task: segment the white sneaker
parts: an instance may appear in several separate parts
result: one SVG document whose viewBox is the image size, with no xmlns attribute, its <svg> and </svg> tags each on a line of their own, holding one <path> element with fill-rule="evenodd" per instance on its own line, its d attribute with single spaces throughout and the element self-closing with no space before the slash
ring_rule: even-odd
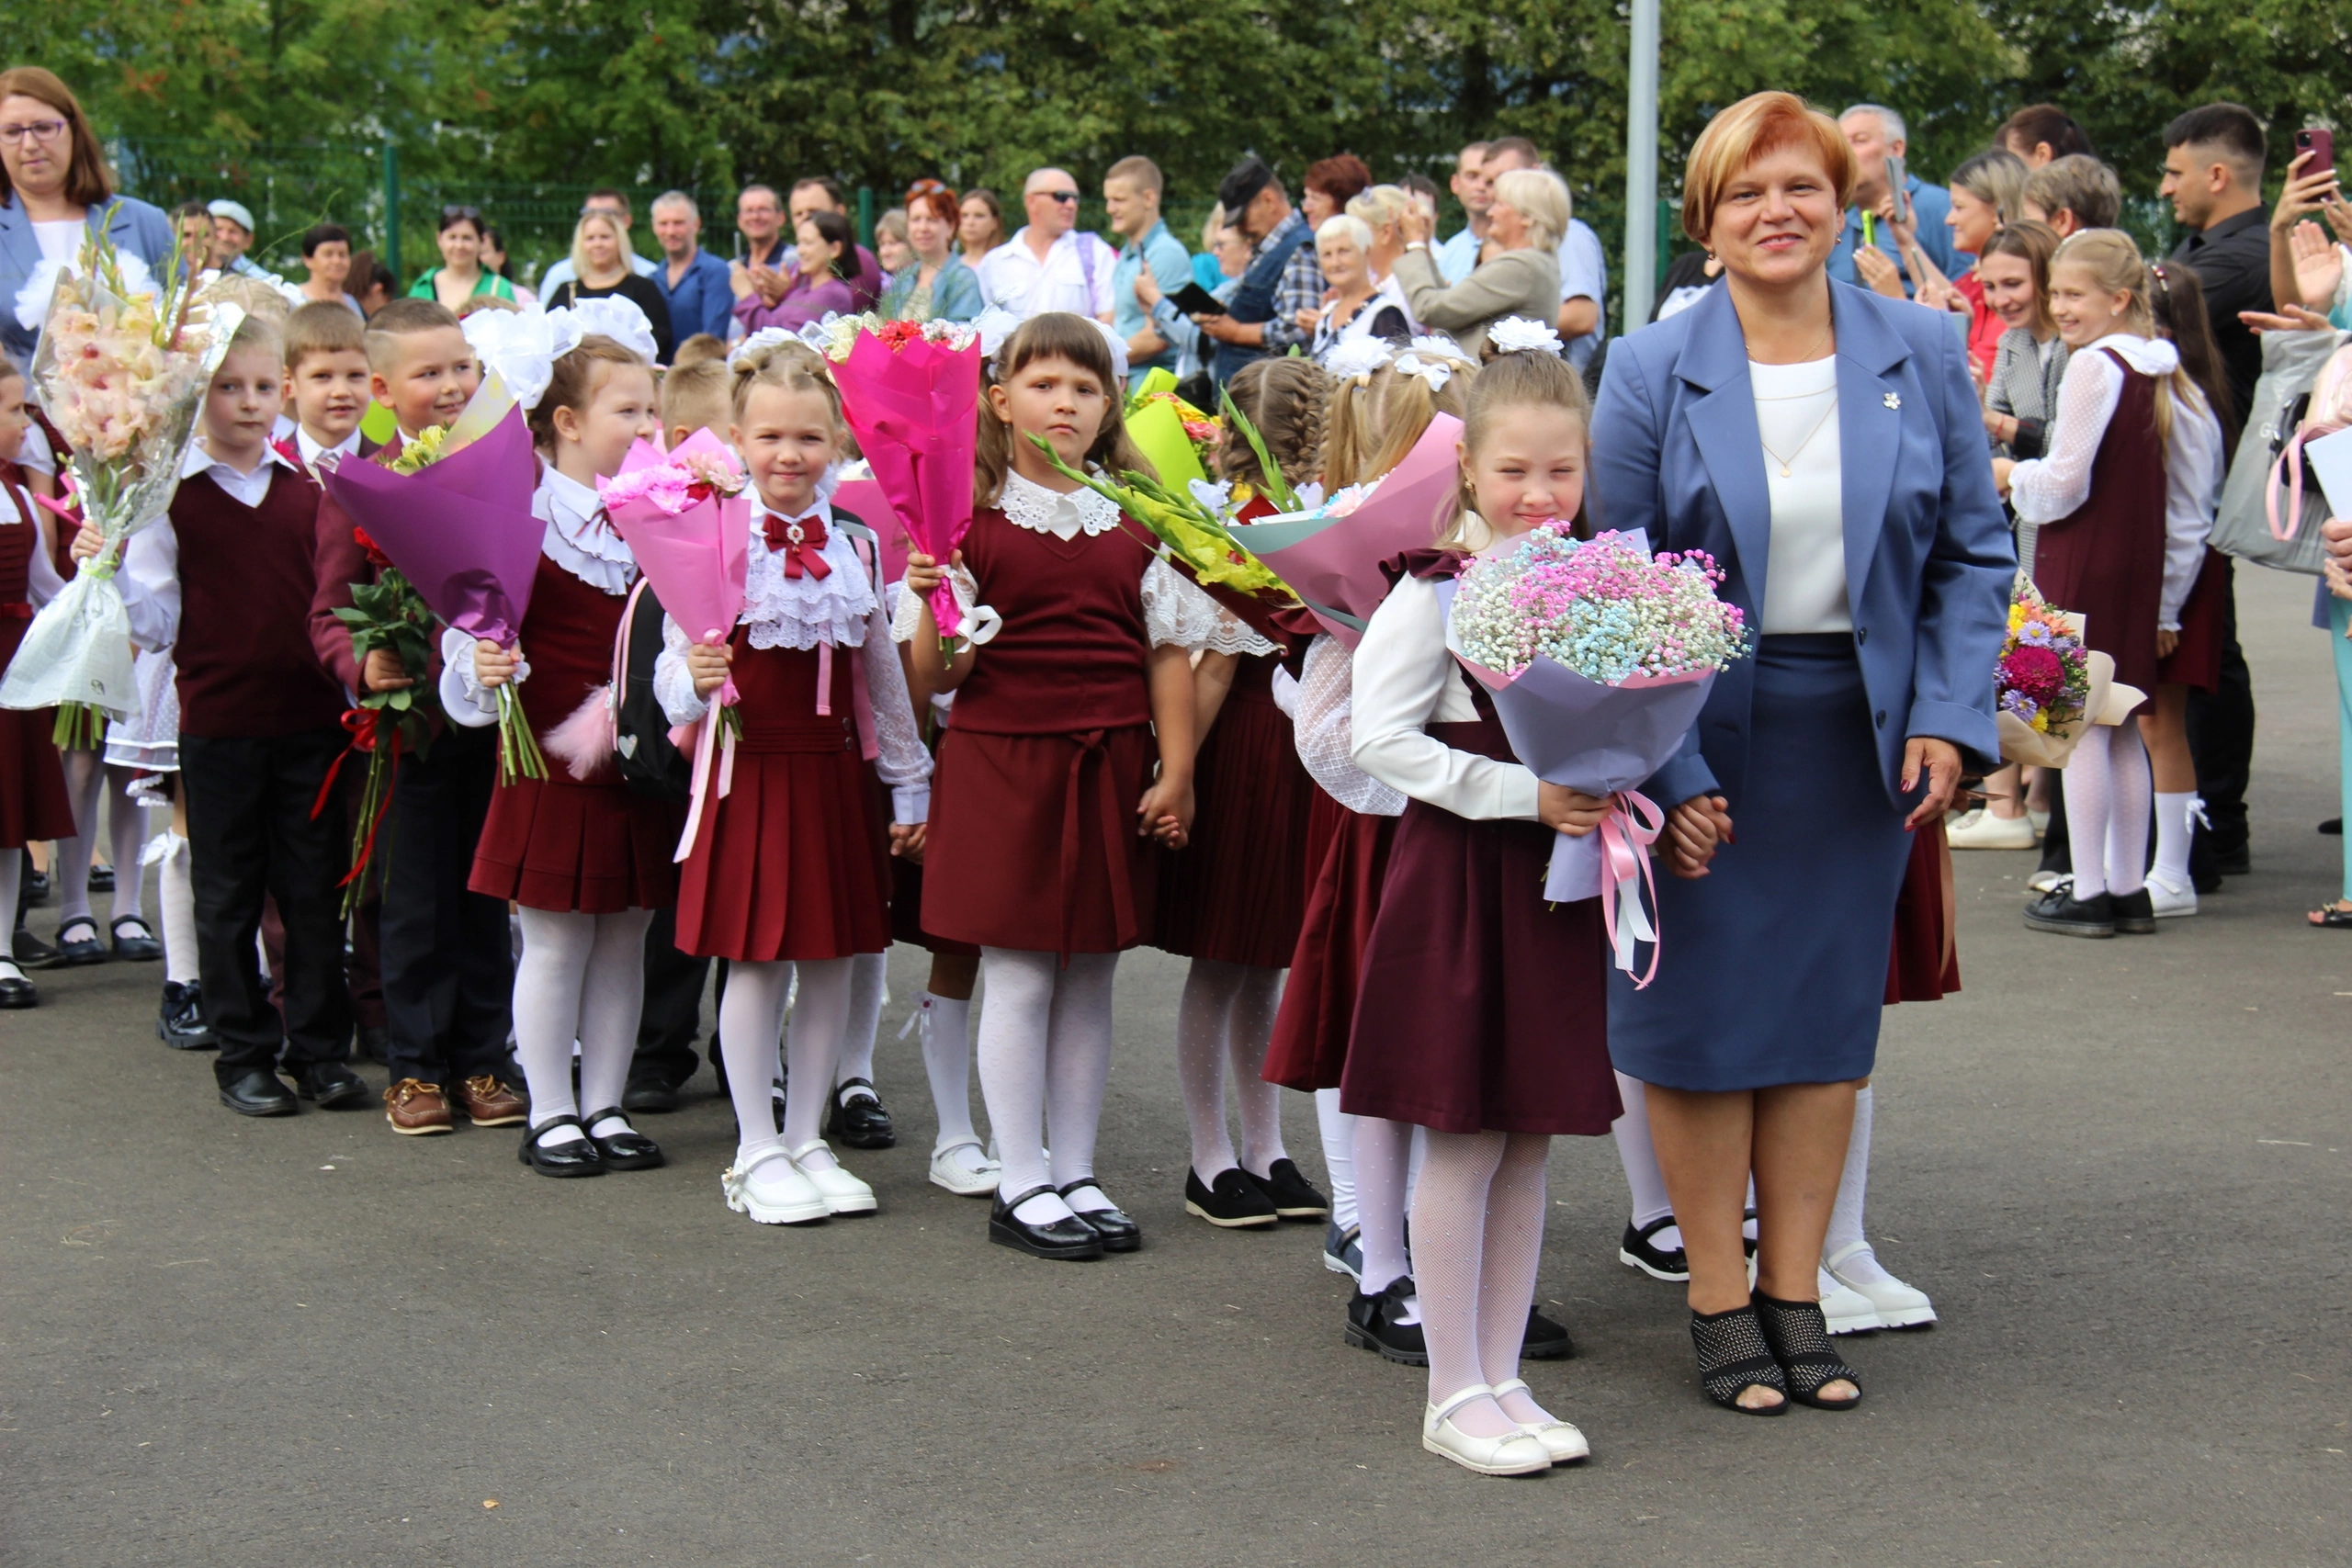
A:
<svg viewBox="0 0 2352 1568">
<path fill-rule="evenodd" d="M 2038 837 L 2046 834 L 2051 819 L 2051 813 L 2047 810 L 2029 807 L 2025 817 Z"/>
<path fill-rule="evenodd" d="M 2052 870 L 2038 870 L 2029 877 L 2026 886 L 2029 892 L 2036 895 L 2055 890 L 2064 886 L 2071 886 L 2073 880 L 2071 873 L 2064 873 Z"/>
<path fill-rule="evenodd" d="M 1589 1457 L 1589 1446 L 1578 1428 L 1572 1424 L 1548 1416 L 1541 1422 L 1519 1422 L 1520 1430 L 1543 1445 L 1555 1465 L 1573 1464 Z M 1528 1394 L 1532 1401 L 1532 1392 L 1522 1379 L 1512 1379 L 1492 1388 L 1497 1398 L 1513 1392 Z"/>
<path fill-rule="evenodd" d="M 1817 1284 L 1820 1294 L 1820 1305 L 1829 1335 L 1836 1336 L 1872 1332 L 1883 1325 L 1877 1308 L 1869 1297 L 1842 1284 L 1825 1269 L 1817 1271 Z"/>
<path fill-rule="evenodd" d="M 790 1152 L 793 1164 L 820 1194 L 828 1213 L 836 1216 L 875 1213 L 878 1205 L 872 1188 L 842 1168 L 821 1137 Z"/>
<path fill-rule="evenodd" d="M 745 1156 L 739 1154 L 737 1162 L 722 1173 L 722 1188 L 729 1208 L 766 1224 L 794 1224 L 821 1222 L 831 1213 L 823 1197 L 813 1183 L 798 1170 L 780 1144 L 771 1142 Z"/>
<path fill-rule="evenodd" d="M 1488 1438 L 1474 1437 L 1453 1426 L 1449 1418 L 1453 1411 L 1480 1398 L 1492 1398 L 1494 1390 L 1482 1382 L 1460 1390 L 1442 1405 L 1425 1405 L 1422 1447 L 1479 1474 L 1493 1476 L 1536 1474 L 1550 1471 L 1554 1462 L 1549 1450 L 1541 1440 L 1522 1430 Z"/>
<path fill-rule="evenodd" d="M 2150 895 L 2154 912 L 2156 918 L 2191 916 L 2199 913 L 2199 897 L 2192 885 L 2174 886 L 2152 874 L 2145 885 Z"/>
<path fill-rule="evenodd" d="M 956 1195 L 972 1197 L 989 1197 L 997 1191 L 1000 1165 L 986 1156 L 978 1138 L 966 1138 L 933 1150 L 930 1160 L 929 1180 Z"/>
<path fill-rule="evenodd" d="M 2001 818 L 1988 810 L 1979 810 L 1947 828 L 1947 840 L 1952 850 L 2022 850 L 2034 848 L 2038 842 L 2031 822 L 2025 818 Z"/>
<path fill-rule="evenodd" d="M 1928 1296 L 1881 1269 L 1881 1277 L 1874 1280 L 1839 1272 L 1855 1256 L 1871 1251 L 1867 1241 L 1848 1246 L 1828 1260 L 1827 1274 L 1850 1293 L 1861 1295 L 1872 1304 L 1882 1328 L 1901 1329 L 1928 1326 L 1938 1320 Z"/>
</svg>

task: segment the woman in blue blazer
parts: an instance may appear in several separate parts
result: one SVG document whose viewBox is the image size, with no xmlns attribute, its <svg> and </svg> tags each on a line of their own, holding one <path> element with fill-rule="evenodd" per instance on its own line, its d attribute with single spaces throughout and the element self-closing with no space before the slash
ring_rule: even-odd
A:
<svg viewBox="0 0 2352 1568">
<path fill-rule="evenodd" d="M 27 66 L 0 72 L 0 348 L 21 366 L 29 365 L 40 325 L 25 326 L 17 317 L 17 297 L 47 254 L 77 254 L 85 236 L 105 230 L 120 250 L 157 267 L 171 254 L 172 225 L 161 210 L 144 202 L 117 197 L 102 152 L 75 96 L 61 79 L 42 68 Z"/>
<path fill-rule="evenodd" d="M 1946 811 L 1960 776 L 1997 760 L 1992 686 L 2015 567 L 1961 340 L 1940 314 L 1829 280 L 1826 269 L 1854 182 L 1853 154 L 1834 122 L 1788 94 L 1766 93 L 1718 114 L 1694 148 L 1685 183 L 1684 230 L 1723 262 L 1727 281 L 1681 314 L 1631 333 L 1611 352 L 1594 418 L 1592 513 L 1597 527 L 1645 530 L 1654 548 L 1710 553 L 1756 634 L 1753 654 L 1721 675 L 1681 750 L 1644 788 L 1671 813 L 1661 851 L 1677 878 L 1660 886 L 1663 950 L 1654 984 L 1637 992 L 1622 975 L 1610 1001 L 1616 1067 L 1646 1085 L 1651 1131 L 1690 1261 L 1690 1298 L 1704 1388 L 1726 1408 L 1779 1415 L 1789 1401 L 1850 1408 L 1861 1391 L 1824 1335 L 1815 1280 L 1861 1081 L 1871 1072 L 1908 830 Z M 1758 1210 L 1758 1274 L 1751 1300 L 1740 1231 L 1751 1174 Z"/>
</svg>

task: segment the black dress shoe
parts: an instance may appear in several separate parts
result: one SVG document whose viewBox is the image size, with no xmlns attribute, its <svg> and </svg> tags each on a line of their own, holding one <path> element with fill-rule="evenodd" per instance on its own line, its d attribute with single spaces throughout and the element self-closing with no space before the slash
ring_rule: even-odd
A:
<svg viewBox="0 0 2352 1568">
<path fill-rule="evenodd" d="M 1568 1359 L 1575 1355 L 1572 1341 L 1565 1325 L 1548 1318 L 1531 1307 L 1521 1352 L 1522 1359 Z"/>
<path fill-rule="evenodd" d="M 1196 1171 L 1187 1168 L 1184 1206 L 1187 1213 L 1221 1228 L 1253 1228 L 1275 1225 L 1279 1219 L 1272 1201 L 1255 1179 L 1235 1166 L 1218 1173 L 1214 1183 L 1203 1183 Z"/>
<path fill-rule="evenodd" d="M 2323 820 L 2316 829 L 2320 834 L 2327 836 L 2342 836 L 2344 829 L 2344 819 L 2340 816 Z"/>
<path fill-rule="evenodd" d="M 837 1086 L 828 1107 L 824 1135 L 837 1138 L 849 1147 L 870 1150 L 894 1147 L 896 1140 L 893 1119 L 874 1090 L 870 1079 L 853 1077 Z"/>
<path fill-rule="evenodd" d="M 600 1136 L 591 1131 L 589 1134 L 608 1168 L 617 1170 L 651 1169 L 666 1164 L 665 1157 L 658 1144 L 631 1128 L 609 1136 Z M 585 1116 L 581 1123 L 591 1130 L 608 1118 L 625 1117 L 619 1109 L 607 1109 Z"/>
<path fill-rule="evenodd" d="M 90 892 L 112 892 L 116 886 L 116 875 L 113 866 L 103 864 L 92 864 L 87 875 L 86 886 Z"/>
<path fill-rule="evenodd" d="M 219 1097 L 223 1105 L 243 1115 L 254 1117 L 271 1117 L 295 1114 L 299 1107 L 295 1096 L 274 1073 L 253 1068 L 219 1087 Z"/>
<path fill-rule="evenodd" d="M 297 1090 L 303 1099 L 314 1100 L 322 1110 L 351 1109 L 373 1103 L 377 1097 L 365 1081 L 346 1066 L 340 1063 L 319 1063 L 296 1076 Z"/>
<path fill-rule="evenodd" d="M 20 924 L 12 932 L 11 953 L 14 961 L 24 968 L 45 968 L 51 966 L 58 956 L 57 950 L 40 940 L 26 927 Z"/>
<path fill-rule="evenodd" d="M 1104 1253 L 1121 1253 L 1139 1250 L 1142 1245 L 1139 1224 L 1116 1206 L 1102 1209 L 1079 1210 L 1073 1203 L 1073 1213 L 1100 1236 Z M 1057 1190 L 1067 1202 L 1072 1193 L 1091 1187 L 1101 1192 L 1100 1183 L 1091 1178 Z"/>
<path fill-rule="evenodd" d="M 2118 934 L 2153 934 L 2157 929 L 2151 892 L 2144 886 L 2130 895 L 2109 895 L 2113 928 Z"/>
<path fill-rule="evenodd" d="M 119 960 L 135 962 L 159 961 L 164 955 L 162 943 L 153 936 L 141 917 L 126 914 L 110 920 L 109 930 L 114 957 Z M 130 935 L 125 935 L 125 927 L 130 928 Z"/>
<path fill-rule="evenodd" d="M 2071 883 L 2039 896 L 2026 907 L 2024 919 L 2029 928 L 2064 935 L 2091 938 L 2111 938 L 2116 932 L 2111 897 L 2103 891 L 2088 899 L 2075 898 Z"/>
<path fill-rule="evenodd" d="M 1377 1352 L 1386 1359 L 1407 1365 L 1426 1366 L 1429 1360 L 1421 1325 L 1398 1323 L 1407 1301 L 1417 1293 L 1411 1276 L 1400 1276 L 1374 1295 L 1357 1291 L 1348 1306 L 1343 1338 L 1349 1344 Z"/>
<path fill-rule="evenodd" d="M 678 1090 L 658 1068 L 633 1068 L 627 1082 L 621 1102 L 622 1110 L 628 1114 L 665 1114 L 674 1112 L 679 1107 Z"/>
<path fill-rule="evenodd" d="M 539 1134 L 562 1125 L 582 1126 L 578 1116 L 563 1115 L 553 1118 L 537 1127 L 526 1129 L 518 1150 L 518 1160 L 541 1175 L 555 1178 L 592 1177 L 605 1174 L 607 1168 L 597 1143 L 586 1137 L 547 1147 L 538 1144 Z"/>
<path fill-rule="evenodd" d="M 1012 1211 L 1034 1197 L 1056 1192 L 1050 1185 L 1038 1185 L 1008 1200 L 1001 1192 L 992 1202 L 989 1224 L 989 1240 L 1048 1260 L 1089 1260 L 1101 1258 L 1105 1251 L 1101 1233 L 1074 1216 L 1039 1224 L 1016 1219 Z"/>
<path fill-rule="evenodd" d="M 61 924 L 55 955 L 50 962 L 50 967 L 71 967 L 95 965 L 107 962 L 107 955 L 105 944 L 98 939 L 96 921 L 88 917 L 76 917 Z M 67 932 L 86 931 L 86 936 L 68 937 Z"/>
<path fill-rule="evenodd" d="M 1287 1221 L 1306 1221 L 1329 1218 L 1329 1201 L 1304 1177 L 1294 1161 L 1287 1157 L 1272 1162 L 1265 1178 L 1250 1177 L 1266 1196 L 1280 1219 Z"/>
<path fill-rule="evenodd" d="M 157 1023 L 158 1037 L 169 1047 L 183 1050 L 213 1049 L 219 1044 L 203 1013 L 199 982 L 164 983 Z"/>
<path fill-rule="evenodd" d="M 0 975 L 0 1010 L 32 1009 L 40 1005 L 37 987 L 16 970 L 12 962 L 5 975 Z"/>
<path fill-rule="evenodd" d="M 1668 1249 L 1657 1247 L 1651 1239 L 1663 1230 L 1674 1227 L 1677 1222 L 1670 1213 L 1637 1229 L 1629 1219 L 1620 1245 L 1620 1261 L 1662 1281 L 1683 1282 L 1690 1279 L 1686 1249 L 1679 1246 Z"/>
</svg>

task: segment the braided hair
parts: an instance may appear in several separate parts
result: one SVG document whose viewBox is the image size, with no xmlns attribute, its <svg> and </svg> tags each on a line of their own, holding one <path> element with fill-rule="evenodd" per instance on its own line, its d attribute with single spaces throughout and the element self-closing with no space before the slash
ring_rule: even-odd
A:
<svg viewBox="0 0 2352 1568">
<path fill-rule="evenodd" d="M 1295 356 L 1253 360 L 1235 376 L 1228 389 L 1236 406 L 1255 427 L 1283 479 L 1294 487 L 1317 479 L 1321 471 L 1332 379 L 1312 361 Z M 1216 462 L 1220 477 L 1265 489 L 1265 477 L 1254 450 L 1237 430 L 1227 433 Z"/>
</svg>

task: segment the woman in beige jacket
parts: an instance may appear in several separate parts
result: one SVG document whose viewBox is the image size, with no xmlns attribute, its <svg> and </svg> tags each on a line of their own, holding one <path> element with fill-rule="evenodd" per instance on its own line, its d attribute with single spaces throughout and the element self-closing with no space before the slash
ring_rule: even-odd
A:
<svg viewBox="0 0 2352 1568">
<path fill-rule="evenodd" d="M 1486 242 L 1494 254 L 1457 285 L 1446 285 L 1429 246 L 1435 220 L 1416 203 L 1401 219 L 1408 246 L 1393 268 L 1415 318 L 1426 329 L 1449 333 L 1473 358 L 1480 355 L 1489 326 L 1497 320 L 1516 315 L 1548 326 L 1559 316 L 1560 283 L 1556 252 L 1570 214 L 1566 193 L 1557 176 L 1542 169 L 1508 171 L 1496 181 Z"/>
</svg>

